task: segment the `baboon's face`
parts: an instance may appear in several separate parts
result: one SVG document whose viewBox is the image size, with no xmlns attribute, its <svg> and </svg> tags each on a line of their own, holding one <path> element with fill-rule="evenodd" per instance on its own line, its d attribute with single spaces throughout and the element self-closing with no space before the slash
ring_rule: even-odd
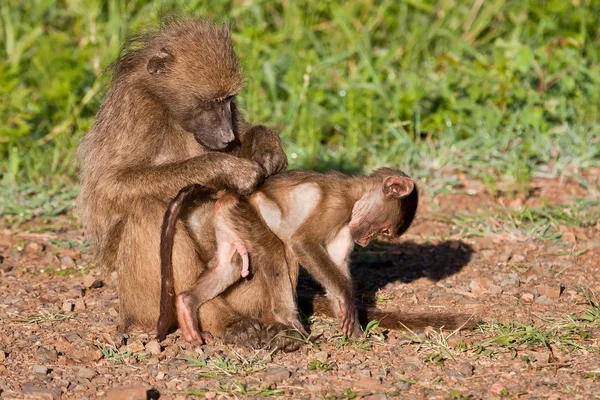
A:
<svg viewBox="0 0 600 400">
<path fill-rule="evenodd" d="M 213 150 L 221 150 L 226 148 L 235 142 L 236 138 L 233 121 L 235 109 L 232 96 L 224 99 L 208 101 L 197 99 L 198 105 L 182 115 L 177 119 L 181 126 L 187 131 L 193 133 L 195 138 L 200 144 Z"/>
<path fill-rule="evenodd" d="M 224 150 L 237 144 L 236 123 L 235 119 L 237 115 L 234 99 L 238 88 L 236 70 L 230 71 L 226 68 L 220 68 L 217 60 L 203 60 L 202 64 L 195 57 L 174 55 L 168 50 L 163 48 L 147 62 L 147 69 L 151 77 L 151 89 L 161 101 L 171 116 L 184 130 L 193 134 L 196 140 L 202 145 L 212 150 Z M 208 66 L 217 72 L 211 74 Z"/>
<path fill-rule="evenodd" d="M 413 216 L 409 216 L 411 221 L 404 220 L 407 214 L 403 209 L 405 201 L 415 190 L 414 182 L 409 176 L 395 175 L 384 176 L 382 180 L 383 185 L 378 184 L 368 193 L 356 202 L 353 208 L 349 228 L 354 241 L 361 246 L 366 247 L 372 239 L 379 236 L 391 237 L 402 234 L 408 227 L 412 221 Z"/>
</svg>

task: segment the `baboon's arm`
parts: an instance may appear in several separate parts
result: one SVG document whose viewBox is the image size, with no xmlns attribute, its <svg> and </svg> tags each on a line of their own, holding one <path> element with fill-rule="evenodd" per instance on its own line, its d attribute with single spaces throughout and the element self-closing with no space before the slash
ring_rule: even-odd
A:
<svg viewBox="0 0 600 400">
<path fill-rule="evenodd" d="M 174 163 L 158 165 L 140 166 L 129 168 L 117 174 L 115 181 L 106 181 L 113 186 L 115 182 L 117 187 L 109 190 L 124 200 L 154 198 L 166 202 L 170 201 L 182 188 L 192 184 L 204 185 L 210 189 L 222 189 L 226 188 L 245 195 L 249 194 L 264 180 L 264 172 L 260 166 L 249 160 L 229 154 L 223 153 L 211 152 L 183 161 Z"/>
</svg>

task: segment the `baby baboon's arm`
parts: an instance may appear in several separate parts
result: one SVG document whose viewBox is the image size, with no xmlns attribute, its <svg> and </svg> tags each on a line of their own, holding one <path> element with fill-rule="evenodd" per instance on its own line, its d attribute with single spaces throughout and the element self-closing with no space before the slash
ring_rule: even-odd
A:
<svg viewBox="0 0 600 400">
<path fill-rule="evenodd" d="M 292 248 L 298 260 L 317 281 L 322 284 L 331 298 L 332 305 L 337 315 L 341 320 L 341 327 L 343 332 L 349 337 L 359 334 L 360 330 L 353 297 L 352 287 L 352 283 L 349 277 L 345 276 L 339 268 L 332 260 L 327 252 L 322 245 L 315 243 L 304 238 L 295 238 Z"/>
</svg>

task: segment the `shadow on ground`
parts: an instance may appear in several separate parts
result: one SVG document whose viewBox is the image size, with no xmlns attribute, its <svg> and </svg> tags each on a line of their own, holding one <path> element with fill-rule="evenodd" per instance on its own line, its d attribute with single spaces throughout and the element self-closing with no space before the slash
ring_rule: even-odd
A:
<svg viewBox="0 0 600 400">
<path fill-rule="evenodd" d="M 396 282 L 409 283 L 421 278 L 427 278 L 434 282 L 439 281 L 458 272 L 468 264 L 474 252 L 473 248 L 468 244 L 462 241 L 445 241 L 437 244 L 406 242 L 399 244 L 388 244 L 377 242 L 373 243 L 364 249 L 357 249 L 352 255 L 352 261 L 351 272 L 357 295 L 358 300 L 367 306 L 375 304 L 377 291 L 390 283 Z M 298 294 L 307 298 L 324 294 L 323 288 L 303 269 L 299 279 Z M 312 310 L 303 308 L 302 312 L 306 315 L 312 314 Z"/>
</svg>

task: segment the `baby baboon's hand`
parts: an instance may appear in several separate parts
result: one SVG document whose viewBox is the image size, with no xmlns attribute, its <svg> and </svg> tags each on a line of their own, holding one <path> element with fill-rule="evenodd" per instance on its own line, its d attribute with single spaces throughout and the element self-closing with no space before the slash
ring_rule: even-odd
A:
<svg viewBox="0 0 600 400">
<path fill-rule="evenodd" d="M 358 319 L 358 314 L 355 306 L 353 300 L 347 301 L 342 299 L 338 299 L 339 303 L 339 312 L 340 322 L 341 328 L 344 334 L 348 337 L 357 338 L 361 333 L 360 325 Z"/>
</svg>

